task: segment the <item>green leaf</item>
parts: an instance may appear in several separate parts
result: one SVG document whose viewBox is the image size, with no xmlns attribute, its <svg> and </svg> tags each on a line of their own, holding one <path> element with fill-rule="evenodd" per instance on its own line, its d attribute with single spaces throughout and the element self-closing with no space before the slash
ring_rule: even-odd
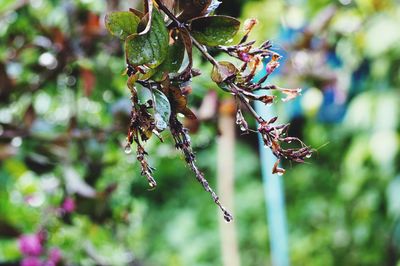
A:
<svg viewBox="0 0 400 266">
<path fill-rule="evenodd" d="M 153 93 L 155 105 L 154 109 L 155 111 L 155 116 L 154 114 L 156 128 L 161 131 L 165 129 L 168 126 L 171 113 L 171 106 L 169 101 L 167 97 L 160 91 L 156 89 L 151 90 Z"/>
<path fill-rule="evenodd" d="M 153 80 L 157 81 L 161 81 L 164 77 L 164 73 L 172 73 L 177 72 L 180 68 L 181 67 L 184 56 L 185 48 L 181 38 L 178 38 L 173 44 L 169 46 L 168 50 L 168 54 L 166 58 L 163 62 L 157 69 L 157 71 L 152 78 Z"/>
<path fill-rule="evenodd" d="M 124 41 L 129 35 L 136 34 L 138 25 L 140 21 L 140 18 L 131 12 L 125 11 L 120 12 L 112 12 L 106 15 L 105 20 L 105 25 L 109 32 L 113 35 L 118 37 Z"/>
<path fill-rule="evenodd" d="M 196 18 L 191 21 L 191 33 L 194 38 L 199 42 L 204 45 L 211 46 L 224 45 L 233 38 L 238 31 L 240 26 L 240 22 L 236 19 L 232 17 L 226 16 L 210 16 L 208 17 L 202 17 Z"/>
<path fill-rule="evenodd" d="M 134 66 L 143 65 L 145 64 L 151 68 L 154 68 L 160 65 L 165 59 L 168 53 L 169 35 L 162 16 L 158 10 L 154 9 L 152 13 L 152 23 L 150 31 L 143 35 L 133 34 L 128 37 L 125 42 L 125 48 L 126 56 L 128 63 Z"/>
</svg>

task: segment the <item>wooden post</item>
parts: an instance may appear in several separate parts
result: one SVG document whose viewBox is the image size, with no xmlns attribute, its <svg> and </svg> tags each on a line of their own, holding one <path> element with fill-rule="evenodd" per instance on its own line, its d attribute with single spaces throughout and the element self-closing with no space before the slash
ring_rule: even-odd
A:
<svg viewBox="0 0 400 266">
<path fill-rule="evenodd" d="M 219 117 L 218 124 L 221 135 L 218 137 L 217 166 L 217 180 L 218 193 L 221 201 L 232 214 L 234 213 L 234 172 L 235 164 L 234 160 L 235 150 L 235 102 L 231 99 L 221 103 L 219 110 Z M 240 260 L 236 230 L 235 225 L 235 219 L 227 224 L 221 215 L 219 220 L 221 244 L 222 260 L 224 266 L 240 266 Z"/>
</svg>

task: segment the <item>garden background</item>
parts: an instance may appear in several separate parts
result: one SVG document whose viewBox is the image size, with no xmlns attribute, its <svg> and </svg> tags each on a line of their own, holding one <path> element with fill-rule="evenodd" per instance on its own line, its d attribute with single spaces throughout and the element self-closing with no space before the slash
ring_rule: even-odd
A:
<svg viewBox="0 0 400 266">
<path fill-rule="evenodd" d="M 233 196 L 235 221 L 231 224 L 224 224 L 216 207 L 199 185 L 168 137 L 163 144 L 153 139 L 147 143 L 152 165 L 157 169 L 158 188 L 150 191 L 133 154 L 124 154 L 124 147 L 130 109 L 129 92 L 126 85 L 122 44 L 105 31 L 104 17 L 107 12 L 138 6 L 138 1 L 98 0 L 0 0 L 0 265 L 17 265 L 26 257 L 23 253 L 23 241 L 35 234 L 42 238 L 37 245 L 42 261 L 57 256 L 58 265 L 227 265 L 222 252 L 224 245 L 237 244 L 236 253 L 230 256 L 240 259 L 241 265 L 271 265 L 270 240 L 261 169 L 260 159 L 256 134 L 241 135 L 239 128 L 229 147 L 219 147 L 224 117 L 229 117 L 229 96 L 220 91 L 209 78 L 210 66 L 197 54 L 197 66 L 204 75 L 194 78 L 189 102 L 200 118 L 199 122 L 185 122 L 190 129 L 198 164 L 214 187 L 225 170 L 234 173 L 234 191 L 225 192 Z M 281 121 L 290 121 L 290 132 L 317 150 L 306 164 L 285 164 L 286 174 L 282 176 L 286 205 L 289 256 L 291 265 L 399 265 L 400 237 L 400 153 L 399 149 L 400 81 L 400 2 L 393 0 L 351 0 L 329 1 L 287 0 L 231 1 L 225 0 L 216 13 L 239 17 L 243 21 L 252 16 L 260 21 L 250 38 L 272 41 L 277 52 L 284 55 L 280 69 L 271 78 L 282 86 L 303 88 L 302 96 L 289 103 L 279 103 L 270 111 L 279 115 Z M 221 170 L 222 157 L 231 155 L 234 146 L 234 163 Z M 236 235 L 226 235 L 224 227 L 235 228 Z"/>
</svg>

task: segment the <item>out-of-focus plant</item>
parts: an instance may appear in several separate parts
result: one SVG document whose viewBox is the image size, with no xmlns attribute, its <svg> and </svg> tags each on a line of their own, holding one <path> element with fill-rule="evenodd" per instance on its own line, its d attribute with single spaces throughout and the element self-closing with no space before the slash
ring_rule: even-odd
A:
<svg viewBox="0 0 400 266">
<path fill-rule="evenodd" d="M 399 165 L 399 77 L 399 64 L 400 52 L 397 45 L 400 39 L 395 26 L 399 23 L 399 5 L 397 1 L 353 1 L 306 1 L 302 1 L 286 5 L 280 1 L 263 1 L 245 6 L 243 15 L 253 15 L 260 19 L 260 25 L 270 25 L 257 34 L 279 35 L 279 51 L 286 57 L 285 64 L 280 68 L 282 79 L 276 82 L 287 82 L 288 86 L 300 84 L 304 88 L 302 97 L 295 100 L 283 110 L 278 109 L 278 114 L 290 120 L 293 131 L 313 147 L 321 147 L 315 154 L 319 161 L 310 167 L 299 165 L 285 176 L 292 264 L 301 265 L 397 265 L 399 260 L 399 219 L 398 198 L 394 192 L 398 187 Z M 264 16 L 263 8 L 277 12 L 269 16 Z"/>
</svg>

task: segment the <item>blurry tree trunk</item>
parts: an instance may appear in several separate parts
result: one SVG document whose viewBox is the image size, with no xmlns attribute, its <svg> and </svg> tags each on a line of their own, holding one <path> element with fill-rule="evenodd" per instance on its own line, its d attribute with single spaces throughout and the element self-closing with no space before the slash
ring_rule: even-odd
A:
<svg viewBox="0 0 400 266">
<path fill-rule="evenodd" d="M 221 201 L 233 214 L 234 208 L 234 171 L 235 165 L 234 160 L 235 148 L 235 120 L 234 116 L 235 112 L 235 104 L 233 100 L 230 100 L 222 103 L 219 110 L 219 120 L 218 124 L 221 134 L 218 139 L 217 167 L 218 179 L 218 192 Z M 240 266 L 240 261 L 235 224 L 235 219 L 229 223 L 226 223 L 222 216 L 219 218 L 222 258 L 224 266 Z"/>
</svg>

